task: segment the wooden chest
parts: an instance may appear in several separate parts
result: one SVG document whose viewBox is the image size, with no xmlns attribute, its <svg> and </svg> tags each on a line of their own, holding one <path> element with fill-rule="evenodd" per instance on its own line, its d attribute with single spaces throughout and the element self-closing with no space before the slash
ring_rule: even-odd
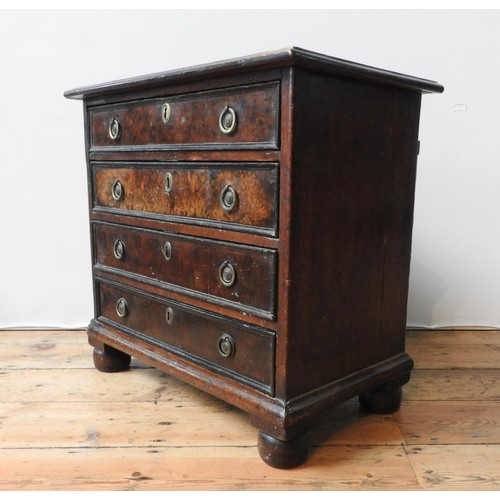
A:
<svg viewBox="0 0 500 500">
<path fill-rule="evenodd" d="M 401 403 L 401 386 L 408 382 L 413 363 L 405 351 L 405 329 L 421 93 L 443 91 L 438 83 L 356 64 L 296 48 L 292 48 L 244 58 L 71 90 L 64 95 L 84 101 L 95 303 L 95 316 L 87 329 L 96 367 L 103 371 L 126 370 L 133 355 L 250 413 L 250 422 L 259 429 L 258 448 L 262 459 L 272 466 L 285 468 L 301 464 L 307 457 L 307 433 L 327 408 L 358 395 L 364 410 L 392 413 Z"/>
</svg>

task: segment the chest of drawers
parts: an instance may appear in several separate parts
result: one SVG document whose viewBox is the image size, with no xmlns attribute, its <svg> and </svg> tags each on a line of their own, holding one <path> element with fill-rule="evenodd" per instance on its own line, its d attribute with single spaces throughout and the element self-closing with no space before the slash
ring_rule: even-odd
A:
<svg viewBox="0 0 500 500">
<path fill-rule="evenodd" d="M 248 412 L 251 423 L 257 427 L 259 456 L 268 464 L 283 468 L 298 465 L 307 458 L 307 433 L 329 407 L 356 396 L 367 411 L 392 412 L 401 402 L 401 386 L 408 382 L 413 363 L 405 351 L 405 326 L 421 93 L 443 92 L 438 83 L 357 64 L 294 48 L 244 58 L 72 90 L 64 95 L 84 101 L 94 285 L 95 315 L 87 330 L 96 368 L 103 371 L 126 370 L 133 355 Z"/>
</svg>

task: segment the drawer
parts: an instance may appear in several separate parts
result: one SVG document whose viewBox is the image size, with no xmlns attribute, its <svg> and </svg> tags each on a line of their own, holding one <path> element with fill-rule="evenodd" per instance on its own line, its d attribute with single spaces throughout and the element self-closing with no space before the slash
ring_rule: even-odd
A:
<svg viewBox="0 0 500 500">
<path fill-rule="evenodd" d="M 276 251 L 244 245 L 239 245 L 163 232 L 111 224 L 93 223 L 95 262 L 97 266 L 102 266 L 134 275 L 140 280 L 145 278 L 148 282 L 172 289 L 207 299 L 261 316 L 272 319 L 275 313 L 275 289 Z"/>
<path fill-rule="evenodd" d="M 279 82 L 262 84 L 176 96 L 171 96 L 90 108 L 89 113 L 91 150 L 108 149 L 138 150 L 154 149 L 225 149 L 237 147 L 247 149 L 278 149 L 279 91 Z"/>
<path fill-rule="evenodd" d="M 93 164 L 94 192 L 94 206 L 97 210 L 131 212 L 138 216 L 148 216 L 166 218 L 170 220 L 212 226 L 227 226 L 247 231 L 275 235 L 277 226 L 278 168 L 276 163 L 248 164 L 161 164 Z"/>
<path fill-rule="evenodd" d="M 114 326 L 118 325 L 133 334 L 180 356 L 187 358 L 212 370 L 223 373 L 237 380 L 267 393 L 273 392 L 274 378 L 275 337 L 273 332 L 205 312 L 129 288 L 98 282 L 100 321 L 111 323 Z"/>
</svg>

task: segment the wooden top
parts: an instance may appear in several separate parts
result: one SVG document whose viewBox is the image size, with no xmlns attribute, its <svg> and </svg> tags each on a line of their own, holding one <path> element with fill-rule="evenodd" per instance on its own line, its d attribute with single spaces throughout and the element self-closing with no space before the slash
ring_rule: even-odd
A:
<svg viewBox="0 0 500 500">
<path fill-rule="evenodd" d="M 295 47 L 291 47 L 240 58 L 227 60 L 175 70 L 78 88 L 64 92 L 65 97 L 75 99 L 85 99 L 130 90 L 145 89 L 164 84 L 185 82 L 205 78 L 245 72 L 251 70 L 258 70 L 292 66 L 308 68 L 345 77 L 364 80 L 403 88 L 425 93 L 436 92 L 443 92 L 444 87 L 436 82 L 368 66 L 336 58 Z"/>
</svg>

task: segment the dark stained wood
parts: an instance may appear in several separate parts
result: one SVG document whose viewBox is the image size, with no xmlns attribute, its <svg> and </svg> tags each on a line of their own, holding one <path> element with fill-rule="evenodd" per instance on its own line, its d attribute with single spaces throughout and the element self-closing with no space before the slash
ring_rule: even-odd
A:
<svg viewBox="0 0 500 500">
<path fill-rule="evenodd" d="M 197 219 L 185 222 L 197 224 L 208 223 L 204 220 L 225 225 L 237 225 L 245 231 L 276 233 L 277 189 L 277 169 L 275 164 L 243 164 L 229 165 L 201 163 L 195 166 L 188 164 L 145 164 L 96 164 L 93 169 L 95 192 L 95 208 L 125 212 L 141 212 L 135 215 L 154 214 L 160 216 L 168 216 L 170 220 Z M 236 191 L 237 201 L 236 206 L 231 210 L 225 210 L 221 203 L 221 196 L 228 185 Z M 112 195 L 113 184 L 118 181 L 122 186 L 122 198 L 116 201 Z M 165 175 L 171 176 L 171 190 L 167 193 L 165 183 Z"/>
<path fill-rule="evenodd" d="M 96 314 L 88 329 L 89 342 L 95 348 L 96 366 L 101 369 L 115 349 L 138 358 L 248 412 L 252 424 L 260 430 L 259 450 L 265 463 L 280 468 L 296 466 L 307 459 L 307 434 L 331 407 L 358 396 L 365 411 L 394 412 L 401 402 L 401 388 L 410 378 L 413 362 L 405 350 L 405 325 L 421 93 L 443 91 L 438 83 L 377 69 L 293 48 L 267 54 L 68 91 L 66 97 L 84 99 L 89 177 Z M 219 115 L 228 105 L 236 111 L 238 123 L 231 135 L 219 130 Z M 113 140 L 108 131 L 113 117 L 121 123 Z M 117 259 L 112 252 L 117 240 L 123 241 L 123 256 Z M 167 99 L 172 117 L 165 125 L 161 112 Z M 224 193 L 237 202 L 229 209 L 220 202 Z M 220 279 L 220 271 L 232 282 L 225 288 Z M 171 244 L 169 259 L 163 256 L 166 240 Z"/>
<path fill-rule="evenodd" d="M 402 400 L 402 390 L 400 386 L 393 389 L 381 388 L 383 389 L 377 388 L 373 389 L 359 396 L 360 405 L 363 410 L 371 413 L 382 414 L 390 414 L 396 412 L 400 407 Z"/>
<path fill-rule="evenodd" d="M 100 308 L 100 320 L 115 325 L 120 325 L 149 341 L 158 340 L 160 346 L 177 354 L 194 360 L 213 370 L 226 372 L 242 381 L 266 392 L 271 392 L 273 388 L 274 335 L 270 332 L 206 313 L 184 305 L 167 301 L 125 288 L 99 282 Z M 117 304 L 119 300 L 125 301 L 126 307 L 125 315 L 121 318 L 117 312 Z M 228 348 L 227 354 L 223 346 Z M 228 336 L 224 342 L 223 336 Z"/>
<path fill-rule="evenodd" d="M 109 268 L 97 265 L 94 265 L 94 279 L 100 278 L 107 280 L 119 281 L 120 283 L 133 288 L 139 287 L 144 291 L 166 299 L 182 302 L 189 301 L 189 304 L 205 311 L 224 315 L 225 317 L 251 323 L 262 328 L 274 330 L 276 323 L 276 319 L 269 313 L 242 304 L 221 299 L 215 296 L 210 296 L 195 292 L 189 292 L 189 290 L 178 287 L 169 286 L 158 281 L 150 280 L 146 279 L 142 276 L 126 273 L 119 273 Z"/>
<path fill-rule="evenodd" d="M 334 79 L 327 75 L 296 70 L 294 76 L 294 144 L 292 154 L 289 252 L 291 275 L 288 310 L 290 316 L 288 356 L 287 397 L 294 397 L 403 352 L 411 239 L 420 94 L 361 82 Z M 282 199 L 282 210 L 287 207 Z"/>
<path fill-rule="evenodd" d="M 129 91 L 160 88 L 166 84 L 176 85 L 204 79 L 255 72 L 268 70 L 272 68 L 295 67 L 313 68 L 322 72 L 338 76 L 374 82 L 384 85 L 406 88 L 418 92 L 443 92 L 443 86 L 433 81 L 377 68 L 349 61 L 318 53 L 297 47 L 291 47 L 245 57 L 217 62 L 154 74 L 68 90 L 64 94 L 67 98 L 78 99 L 95 99 L 104 96 L 120 94 Z"/>
<path fill-rule="evenodd" d="M 151 229 L 160 231 L 181 233 L 181 234 L 212 239 L 221 239 L 226 241 L 225 234 L 230 234 L 232 242 L 268 248 L 278 248 L 279 244 L 279 240 L 270 236 L 260 235 L 225 229 L 212 225 L 208 226 L 202 225 L 200 226 L 192 224 L 189 219 L 175 220 L 170 220 L 151 218 L 141 218 L 140 222 L 140 226 L 146 229 Z M 94 211 L 91 215 L 92 220 L 133 226 L 137 226 L 137 219 L 134 215 L 112 212 Z M 245 225 L 242 229 L 247 229 Z M 230 226 L 229 229 L 235 229 Z"/>
<path fill-rule="evenodd" d="M 277 149 L 279 140 L 278 131 L 278 117 L 279 89 L 278 83 L 242 87 L 214 92 L 204 92 L 179 96 L 171 96 L 167 94 L 164 98 L 127 103 L 126 105 L 98 107 L 90 109 L 91 134 L 91 151 L 106 148 L 134 149 L 138 146 L 142 149 L 152 147 L 156 149 L 187 148 L 222 149 L 226 146 L 259 149 L 268 148 Z M 227 134 L 221 131 L 219 124 L 220 116 L 228 105 L 236 112 L 237 125 L 235 131 Z M 111 120 L 118 120 L 120 127 L 119 135 L 114 139 L 110 137 L 109 128 Z M 170 108 L 170 116 L 167 123 L 163 122 L 162 112 L 165 102 Z"/>
<path fill-rule="evenodd" d="M 107 373 L 114 373 L 123 371 L 127 369 L 131 362 L 131 356 L 115 349 L 107 345 L 104 344 L 99 347 L 94 347 L 93 358 L 95 367 L 100 371 Z"/>
<path fill-rule="evenodd" d="M 129 161 L 171 161 L 182 162 L 189 161 L 196 162 L 201 161 L 205 162 L 209 161 L 226 162 L 276 162 L 280 160 L 281 155 L 281 151 L 269 150 L 195 150 L 176 149 L 168 150 L 136 150 L 127 152 L 127 157 Z M 93 161 L 119 161 L 123 159 L 123 152 L 118 149 L 110 149 L 103 151 L 97 151 L 89 152 L 89 158 Z"/>
<path fill-rule="evenodd" d="M 182 288 L 189 296 L 196 292 L 203 294 L 203 298 L 216 297 L 240 309 L 251 309 L 253 314 L 274 318 L 275 300 L 276 251 L 269 249 L 223 243 L 211 240 L 196 238 L 126 226 L 94 223 L 95 257 L 96 265 L 134 274 L 141 282 L 147 278 L 153 284 L 175 289 Z M 235 281 L 231 286 L 225 286 L 221 280 L 220 274 L 226 262 L 234 267 Z M 122 250 L 122 254 L 115 255 L 116 245 Z"/>
<path fill-rule="evenodd" d="M 279 440 L 263 432 L 259 432 L 258 439 L 258 449 L 260 457 L 264 462 L 273 467 L 281 469 L 286 469 L 295 467 L 302 464 L 306 460 L 308 452 L 308 436 L 304 435 L 296 439 L 285 441 Z"/>
</svg>

